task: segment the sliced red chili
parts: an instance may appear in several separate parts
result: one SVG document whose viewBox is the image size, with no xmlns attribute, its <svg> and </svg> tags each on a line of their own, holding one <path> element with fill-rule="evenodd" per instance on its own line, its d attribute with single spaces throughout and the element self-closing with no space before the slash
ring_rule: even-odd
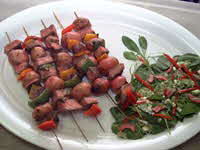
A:
<svg viewBox="0 0 200 150">
<path fill-rule="evenodd" d="M 95 116 L 99 115 L 102 111 L 100 107 L 96 104 L 93 104 L 88 110 L 84 112 L 84 115 L 87 116 Z"/>
<path fill-rule="evenodd" d="M 143 57 L 139 56 L 137 56 L 137 59 L 143 63 L 143 64 L 147 64 L 147 62 Z"/>
<path fill-rule="evenodd" d="M 191 88 L 180 90 L 177 92 L 180 94 L 190 92 L 195 90 L 200 89 L 199 87 L 194 87 L 192 88 Z"/>
<path fill-rule="evenodd" d="M 168 73 L 172 72 L 173 68 L 173 65 L 169 65 L 171 66 L 164 72 Z"/>
<path fill-rule="evenodd" d="M 198 86 L 198 84 L 197 80 L 194 76 L 192 72 L 191 73 L 185 64 L 181 64 L 181 66 L 182 68 L 189 77 L 195 84 L 195 86 Z"/>
<path fill-rule="evenodd" d="M 165 90 L 164 88 L 164 93 L 163 93 L 165 97 L 169 97 L 168 98 L 172 96 L 175 92 L 175 89 L 166 88 Z"/>
<path fill-rule="evenodd" d="M 48 120 L 50 121 L 46 121 L 38 125 L 38 128 L 45 131 L 51 130 L 56 128 L 57 126 L 55 122 L 53 121 L 55 120 Z"/>
<path fill-rule="evenodd" d="M 135 78 L 141 83 L 152 91 L 154 91 L 154 88 L 146 81 L 141 78 L 138 74 L 134 74 Z"/>
<path fill-rule="evenodd" d="M 139 105 L 141 104 L 144 104 L 148 101 L 144 100 L 140 100 L 135 103 Z"/>
<path fill-rule="evenodd" d="M 153 114 L 153 116 L 160 117 L 165 119 L 172 120 L 173 118 L 171 116 L 163 114 Z"/>
<path fill-rule="evenodd" d="M 177 79 L 180 80 L 187 79 L 189 77 L 186 75 L 184 75 L 181 77 Z"/>
<path fill-rule="evenodd" d="M 181 67 L 178 65 L 176 60 L 168 55 L 169 54 L 164 53 L 163 55 L 165 56 L 170 63 L 172 63 L 175 68 L 178 69 Z"/>
<path fill-rule="evenodd" d="M 128 100 L 132 102 L 134 104 L 136 104 L 137 100 L 137 98 L 134 92 L 130 89 L 126 91 L 128 92 L 126 93 L 127 95 Z"/>
<path fill-rule="evenodd" d="M 168 80 L 165 76 L 161 75 L 156 75 L 155 78 L 158 78 L 156 79 L 164 81 Z"/>
<path fill-rule="evenodd" d="M 200 98 L 192 95 L 193 94 L 188 94 L 189 99 L 193 102 L 196 103 L 200 103 Z"/>
<path fill-rule="evenodd" d="M 154 81 L 154 75 L 150 74 L 147 80 L 150 84 L 151 83 Z"/>
<path fill-rule="evenodd" d="M 152 110 L 156 113 L 157 113 L 165 109 L 167 107 L 164 106 L 158 105 L 152 108 Z"/>
<path fill-rule="evenodd" d="M 75 25 L 73 24 L 70 25 L 62 30 L 62 35 L 63 35 L 68 32 L 70 32 L 74 29 Z"/>
</svg>

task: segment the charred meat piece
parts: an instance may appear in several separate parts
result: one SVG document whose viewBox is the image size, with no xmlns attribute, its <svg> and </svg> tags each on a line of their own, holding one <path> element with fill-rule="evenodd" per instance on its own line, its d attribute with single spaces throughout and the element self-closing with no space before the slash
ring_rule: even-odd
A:
<svg viewBox="0 0 200 150">
<path fill-rule="evenodd" d="M 118 64 L 111 69 L 109 71 L 108 75 L 108 79 L 110 79 L 110 80 L 115 78 L 116 76 L 121 75 L 124 69 L 124 64 L 120 63 L 121 64 Z"/>
<path fill-rule="evenodd" d="M 37 85 L 33 84 L 31 87 L 31 88 L 29 92 L 29 98 L 33 100 L 33 99 L 37 97 L 43 92 L 44 88 L 44 87 Z"/>
<path fill-rule="evenodd" d="M 92 51 L 96 51 L 100 46 L 105 47 L 105 40 L 101 38 L 94 38 L 92 39 L 87 42 L 86 41 L 86 46 L 88 50 Z"/>
<path fill-rule="evenodd" d="M 99 62 L 98 69 L 99 69 L 101 73 L 106 74 L 108 73 L 110 69 L 111 69 L 118 64 L 119 64 L 119 62 L 117 58 L 110 56 L 104 59 Z"/>
<path fill-rule="evenodd" d="M 86 45 L 84 43 L 80 42 L 79 43 L 73 46 L 72 49 L 73 53 L 76 53 L 86 50 Z"/>
<path fill-rule="evenodd" d="M 18 40 L 15 40 L 11 42 L 4 47 L 4 51 L 7 55 L 11 50 L 18 49 L 22 49 L 22 41 Z"/>
<path fill-rule="evenodd" d="M 92 84 L 92 91 L 97 94 L 102 94 L 106 93 L 109 89 L 110 84 L 108 80 L 104 78 L 97 78 Z"/>
<path fill-rule="evenodd" d="M 44 104 L 39 106 L 35 108 L 32 114 L 32 116 L 36 121 L 40 121 L 44 120 L 47 116 L 53 112 L 53 106 L 52 108 L 51 104 L 47 103 Z"/>
<path fill-rule="evenodd" d="M 84 82 L 82 82 L 78 84 L 72 89 L 72 95 L 75 99 L 80 100 L 84 97 L 92 95 L 91 94 L 91 87 L 90 83 Z"/>
<path fill-rule="evenodd" d="M 22 80 L 22 82 L 24 87 L 27 88 L 32 84 L 39 81 L 40 79 L 40 78 L 39 74 L 34 71 L 31 71 L 27 72 Z"/>
<path fill-rule="evenodd" d="M 39 72 L 41 76 L 41 79 L 44 79 L 42 80 L 46 79 L 51 76 L 56 76 L 57 75 L 57 71 L 54 65 L 50 64 L 47 64 L 43 65 L 41 68 L 40 66 Z"/>
<path fill-rule="evenodd" d="M 73 56 L 73 65 L 77 66 L 78 63 L 83 59 L 89 57 L 87 55 L 84 55 L 80 56 Z"/>
<path fill-rule="evenodd" d="M 74 99 L 67 99 L 64 103 L 60 102 L 61 103 L 58 103 L 57 107 L 59 112 L 60 112 L 68 111 L 79 110 L 83 108 L 82 105 L 80 105 L 78 101 Z"/>
<path fill-rule="evenodd" d="M 55 90 L 53 93 L 53 99 L 56 100 L 62 100 L 66 97 L 64 96 L 69 96 L 71 92 L 71 90 L 69 89 L 58 89 L 60 90 Z"/>
<path fill-rule="evenodd" d="M 56 64 L 59 66 L 70 66 L 72 63 L 72 56 L 65 52 L 61 52 L 57 54 L 56 59 Z"/>
<path fill-rule="evenodd" d="M 26 49 L 31 50 L 35 47 L 43 47 L 44 48 L 45 47 L 43 42 L 39 40 L 31 39 L 24 43 L 24 44 L 26 48 Z"/>
<path fill-rule="evenodd" d="M 56 29 L 54 25 L 53 24 L 51 25 L 47 28 L 41 30 L 40 33 L 43 40 L 45 40 L 48 36 L 52 35 L 53 36 L 57 36 L 58 37 Z"/>
<path fill-rule="evenodd" d="M 90 19 L 79 17 L 75 20 L 74 21 L 73 23 L 75 27 L 74 26 L 74 30 L 78 31 L 85 28 L 91 27 L 91 24 L 89 20 Z"/>
<path fill-rule="evenodd" d="M 51 48 L 51 44 L 54 43 L 59 44 L 59 38 L 57 36 L 53 36 L 52 35 L 48 36 L 45 40 L 45 43 L 47 47 L 47 48 Z"/>
<path fill-rule="evenodd" d="M 62 36 L 61 43 L 63 47 L 67 48 L 68 47 L 68 43 L 67 45 L 69 39 L 70 40 L 75 40 L 79 42 L 81 41 L 81 35 L 79 33 L 75 32 L 68 32 L 63 35 Z"/>
<path fill-rule="evenodd" d="M 34 61 L 35 60 L 38 58 L 44 57 L 46 54 L 45 50 L 41 47 L 34 47 L 31 51 L 31 57 Z"/>
<path fill-rule="evenodd" d="M 95 66 L 97 65 L 97 60 L 94 58 L 96 57 L 90 56 L 87 57 L 92 61 Z"/>
<path fill-rule="evenodd" d="M 49 55 L 47 55 L 47 56 L 39 58 L 36 59 L 35 64 L 37 67 L 42 66 L 42 65 L 52 63 L 54 61 L 52 57 Z"/>
<path fill-rule="evenodd" d="M 64 88 L 64 81 L 62 79 L 57 76 L 53 76 L 49 77 L 45 83 L 45 87 L 51 91 L 52 91 Z"/>
<path fill-rule="evenodd" d="M 106 47 L 101 46 L 99 47 L 98 48 L 94 53 L 95 57 L 97 58 L 101 56 L 106 53 L 108 54 L 109 53 L 108 49 L 104 48 Z"/>
<path fill-rule="evenodd" d="M 26 50 L 18 49 L 17 50 L 11 51 L 8 55 L 9 62 L 13 65 L 18 65 L 22 63 L 30 61 L 29 60 L 29 58 L 26 52 L 24 51 Z"/>
<path fill-rule="evenodd" d="M 97 104 L 98 102 L 97 98 L 93 97 L 84 97 L 81 101 L 81 105 L 86 108 L 88 108 L 93 104 Z"/>
<path fill-rule="evenodd" d="M 87 73 L 86 73 L 88 80 L 93 81 L 98 78 L 100 77 L 100 73 L 98 69 L 96 68 L 98 67 L 89 67 Z"/>
<path fill-rule="evenodd" d="M 123 76 L 117 76 L 116 78 L 111 81 L 111 88 L 113 92 L 117 92 L 123 85 L 127 83 L 126 78 Z"/>
<path fill-rule="evenodd" d="M 86 34 L 93 33 L 95 33 L 94 30 L 93 31 L 91 27 L 86 27 L 86 28 L 79 30 L 78 33 L 80 33 L 82 39 L 83 38 L 84 38 Z"/>
<path fill-rule="evenodd" d="M 16 73 L 20 73 L 21 72 L 29 66 L 29 63 L 28 62 L 24 62 L 22 63 L 21 63 L 17 65 L 13 65 L 13 67 Z"/>
<path fill-rule="evenodd" d="M 52 52 L 53 52 L 57 53 L 63 50 L 63 47 L 60 45 L 56 43 L 50 43 L 50 45 Z"/>
</svg>

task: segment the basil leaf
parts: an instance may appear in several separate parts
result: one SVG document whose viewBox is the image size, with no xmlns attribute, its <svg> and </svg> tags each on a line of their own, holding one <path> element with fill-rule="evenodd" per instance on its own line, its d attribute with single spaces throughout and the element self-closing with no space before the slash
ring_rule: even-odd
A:
<svg viewBox="0 0 200 150">
<path fill-rule="evenodd" d="M 160 95 L 154 94 L 152 96 L 148 97 L 150 100 L 160 101 L 166 99 L 162 96 L 164 95 Z"/>
<path fill-rule="evenodd" d="M 192 103 L 186 103 L 188 104 L 184 104 L 182 108 L 182 111 L 179 113 L 184 116 L 192 114 L 197 113 L 200 111 L 200 107 L 196 104 Z"/>
<path fill-rule="evenodd" d="M 111 128 L 113 133 L 117 134 L 119 131 L 119 123 L 115 122 L 113 123 Z"/>
<path fill-rule="evenodd" d="M 141 48 L 145 50 L 146 52 L 147 46 L 147 41 L 145 37 L 143 36 L 139 36 L 139 40 L 138 40 Z"/>
<path fill-rule="evenodd" d="M 143 64 L 141 65 L 136 69 L 135 74 L 137 74 L 144 80 L 148 79 L 151 72 L 147 66 Z"/>
<path fill-rule="evenodd" d="M 139 54 L 141 54 L 139 49 L 137 45 L 133 40 L 126 36 L 122 36 L 122 41 L 125 46 L 130 50 L 135 52 Z"/>
<path fill-rule="evenodd" d="M 187 53 L 178 57 L 178 61 L 187 61 L 185 60 L 193 61 L 197 59 L 200 59 L 198 55 L 189 53 Z"/>
<path fill-rule="evenodd" d="M 156 64 L 156 65 L 159 69 L 164 71 L 165 70 L 166 70 L 170 67 L 171 63 L 169 62 L 165 56 L 160 56 L 157 61 Z"/>
<path fill-rule="evenodd" d="M 132 52 L 125 51 L 123 54 L 124 57 L 129 60 L 133 60 L 136 61 L 137 60 L 137 56 Z"/>
<path fill-rule="evenodd" d="M 150 133 L 153 134 L 157 134 L 164 131 L 166 128 L 167 127 L 156 124 L 152 124 Z"/>
</svg>

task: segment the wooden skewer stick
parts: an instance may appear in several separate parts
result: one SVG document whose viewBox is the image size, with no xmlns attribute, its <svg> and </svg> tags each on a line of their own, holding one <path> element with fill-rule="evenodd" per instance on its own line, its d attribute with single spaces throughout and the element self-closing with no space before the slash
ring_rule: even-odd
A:
<svg viewBox="0 0 200 150">
<path fill-rule="evenodd" d="M 44 28 L 46 29 L 47 27 L 43 20 L 41 18 L 41 22 Z"/>
<path fill-rule="evenodd" d="M 8 33 L 9 32 L 5 32 L 6 35 L 9 42 L 10 44 L 11 40 L 11 39 Z"/>
<path fill-rule="evenodd" d="M 77 17 L 75 18 L 79 18 L 76 12 L 74 12 L 74 15 Z"/>
<path fill-rule="evenodd" d="M 63 150 L 63 148 L 59 139 L 55 131 L 53 129 L 52 132 L 54 135 L 56 139 L 61 150 Z M 25 27 L 23 25 L 23 29 L 26 35 L 26 36 L 30 36 L 29 35 Z"/>
<path fill-rule="evenodd" d="M 24 25 L 23 27 L 23 31 L 25 32 L 26 36 L 30 36 L 29 35 Z"/>
<path fill-rule="evenodd" d="M 64 27 L 57 16 L 55 12 L 53 12 L 53 14 L 58 24 L 60 24 L 61 29 L 64 29 Z M 105 133 L 105 130 L 103 126 L 97 117 L 95 117 L 97 122 L 104 133 Z M 74 13 L 76 17 L 78 17 L 75 11 Z"/>
<path fill-rule="evenodd" d="M 88 138 L 87 137 L 82 130 L 80 126 L 76 120 L 72 112 L 70 112 L 71 116 L 71 117 L 78 128 L 82 135 L 85 139 L 88 143 Z M 42 19 L 41 20 L 42 24 L 44 28 L 47 28 L 46 25 Z"/>
<path fill-rule="evenodd" d="M 53 14 L 55 18 L 61 29 L 64 29 L 64 27 L 57 16 L 53 10 Z"/>
</svg>

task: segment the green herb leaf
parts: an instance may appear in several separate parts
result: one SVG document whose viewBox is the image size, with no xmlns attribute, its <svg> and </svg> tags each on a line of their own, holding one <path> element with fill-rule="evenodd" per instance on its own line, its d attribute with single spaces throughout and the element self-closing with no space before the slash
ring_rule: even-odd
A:
<svg viewBox="0 0 200 150">
<path fill-rule="evenodd" d="M 135 52 L 139 54 L 141 54 L 139 49 L 137 45 L 133 40 L 126 36 L 122 36 L 122 41 L 125 46 L 130 50 Z"/>
<path fill-rule="evenodd" d="M 143 64 L 141 65 L 136 69 L 135 74 L 137 74 L 144 80 L 146 80 L 149 76 L 151 72 L 149 69 L 146 65 Z"/>
<path fill-rule="evenodd" d="M 184 116 L 192 114 L 197 113 L 200 111 L 200 107 L 196 104 L 192 103 L 188 103 L 184 105 L 183 106 L 182 111 L 179 113 Z"/>
<path fill-rule="evenodd" d="M 111 109 L 110 107 L 110 111 L 112 115 L 115 119 L 116 121 L 120 121 L 124 119 L 124 115 L 118 110 L 120 109 L 116 107 L 112 107 Z"/>
<path fill-rule="evenodd" d="M 123 55 L 126 59 L 136 61 L 137 60 L 137 56 L 132 52 L 125 51 L 123 54 Z"/>
<path fill-rule="evenodd" d="M 162 56 L 159 57 L 156 63 L 156 65 L 159 69 L 165 71 L 163 70 L 167 70 L 170 66 L 172 64 L 168 61 L 166 57 L 162 55 Z"/>
<path fill-rule="evenodd" d="M 147 41 L 145 37 L 144 36 L 140 36 L 138 42 L 139 40 L 140 47 L 146 51 L 147 47 Z"/>
</svg>

